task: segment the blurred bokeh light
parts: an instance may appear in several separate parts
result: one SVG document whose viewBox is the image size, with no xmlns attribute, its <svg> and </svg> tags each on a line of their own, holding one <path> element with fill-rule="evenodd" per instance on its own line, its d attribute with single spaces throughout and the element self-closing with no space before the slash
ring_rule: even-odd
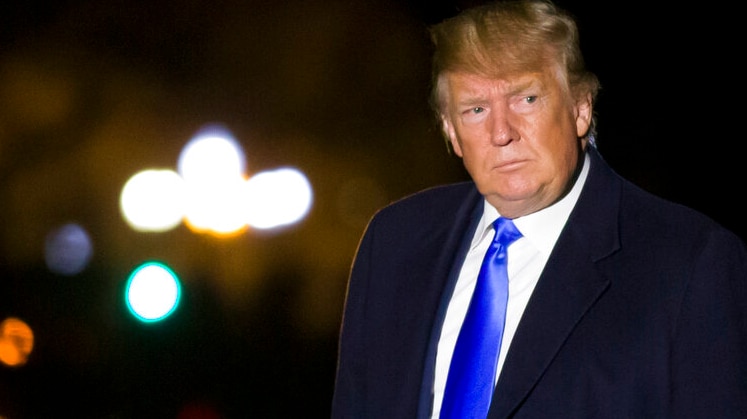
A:
<svg viewBox="0 0 747 419">
<path fill-rule="evenodd" d="M 178 157 L 178 171 L 182 178 L 189 184 L 202 184 L 213 186 L 223 181 L 246 176 L 246 161 L 243 148 L 228 129 L 217 124 L 208 124 L 195 134 L 186 144 Z"/>
<path fill-rule="evenodd" d="M 313 190 L 307 178 L 302 172 L 294 168 L 286 167 L 262 172 L 253 175 L 247 182 L 245 193 L 247 198 L 248 204 L 244 213 L 248 223 L 252 227 L 259 229 L 269 229 L 292 224 L 304 218 L 312 206 L 313 200 Z"/>
<path fill-rule="evenodd" d="M 69 276 L 75 275 L 83 271 L 87 266 L 93 255 L 93 245 L 90 237 L 88 233 L 83 227 L 76 223 L 66 223 L 48 233 L 45 242 L 44 253 L 46 265 L 49 270 L 57 274 Z"/>
<path fill-rule="evenodd" d="M 128 279 L 126 288 L 125 301 L 130 312 L 143 322 L 153 322 L 163 320 L 176 310 L 181 296 L 181 286 L 178 276 L 168 267 L 162 263 L 156 262 L 147 262 L 135 269 Z"/>
<path fill-rule="evenodd" d="M 19 367 L 25 365 L 34 347 L 34 335 L 32 330 L 27 323 L 18 318 L 13 317 L 9 317 L 0 322 L 0 363 L 10 367 Z"/>
<path fill-rule="evenodd" d="M 146 169 L 133 175 L 123 187 L 120 199 L 120 207 L 124 218 L 130 227 L 140 232 L 163 232 L 173 229 L 181 222 L 184 215 L 186 194 L 183 180 L 177 173 L 169 169 Z"/>
<path fill-rule="evenodd" d="M 249 227 L 265 230 L 287 226 L 301 221 L 310 211 L 313 201 L 313 190 L 309 180 L 301 170 L 293 167 L 283 167 L 265 170 L 251 175 L 246 174 L 244 150 L 226 127 L 210 123 L 198 132 L 182 149 L 177 162 L 179 173 L 169 169 L 145 169 L 135 174 L 125 183 L 120 196 L 120 210 L 128 225 L 138 232 L 163 232 L 173 229 L 182 221 L 194 232 L 228 236 L 244 231 Z"/>
</svg>

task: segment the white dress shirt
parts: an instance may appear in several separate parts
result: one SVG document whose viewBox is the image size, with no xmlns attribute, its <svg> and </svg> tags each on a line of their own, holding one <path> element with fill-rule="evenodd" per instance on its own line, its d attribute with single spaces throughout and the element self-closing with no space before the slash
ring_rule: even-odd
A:
<svg viewBox="0 0 747 419">
<path fill-rule="evenodd" d="M 497 382 L 508 350 L 524 310 L 558 238 L 579 196 L 588 174 L 590 162 L 586 155 L 582 171 L 570 192 L 558 202 L 537 212 L 521 217 L 513 219 L 515 225 L 522 234 L 520 238 L 508 247 L 508 261 L 509 293 L 506 318 L 496 377 Z M 472 296 L 482 261 L 494 235 L 492 224 L 501 214 L 485 200 L 484 210 L 461 270 L 447 310 L 438 345 L 436 361 L 432 418 L 439 417 L 449 367 L 458 335 Z"/>
</svg>

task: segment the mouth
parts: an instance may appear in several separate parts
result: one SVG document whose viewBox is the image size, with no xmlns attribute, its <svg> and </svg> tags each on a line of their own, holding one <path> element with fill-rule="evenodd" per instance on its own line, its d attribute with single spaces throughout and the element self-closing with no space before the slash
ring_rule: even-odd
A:
<svg viewBox="0 0 747 419">
<path fill-rule="evenodd" d="M 502 172 L 507 172 L 519 169 L 526 164 L 526 160 L 514 159 L 516 160 L 511 160 L 502 162 L 495 166 L 495 169 Z"/>
</svg>

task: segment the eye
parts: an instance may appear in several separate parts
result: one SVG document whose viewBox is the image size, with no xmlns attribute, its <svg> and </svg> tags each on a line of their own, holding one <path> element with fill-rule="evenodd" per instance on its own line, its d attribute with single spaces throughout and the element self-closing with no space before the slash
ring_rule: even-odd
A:
<svg viewBox="0 0 747 419">
<path fill-rule="evenodd" d="M 475 115 L 483 113 L 486 109 L 482 107 L 469 107 L 471 108 L 467 108 L 462 111 L 462 114 L 467 115 Z"/>
<path fill-rule="evenodd" d="M 535 103 L 537 101 L 538 97 L 539 96 L 534 95 L 532 96 L 528 96 L 524 98 L 525 102 L 529 104 Z"/>
</svg>

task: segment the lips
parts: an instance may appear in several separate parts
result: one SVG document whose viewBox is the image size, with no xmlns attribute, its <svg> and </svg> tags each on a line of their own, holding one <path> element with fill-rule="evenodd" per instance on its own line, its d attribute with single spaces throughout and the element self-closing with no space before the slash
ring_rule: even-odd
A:
<svg viewBox="0 0 747 419">
<path fill-rule="evenodd" d="M 514 160 L 511 160 L 499 163 L 495 168 L 496 169 L 500 171 L 510 171 L 515 170 L 522 166 L 526 163 L 526 160 L 523 160 L 518 159 Z"/>
</svg>

